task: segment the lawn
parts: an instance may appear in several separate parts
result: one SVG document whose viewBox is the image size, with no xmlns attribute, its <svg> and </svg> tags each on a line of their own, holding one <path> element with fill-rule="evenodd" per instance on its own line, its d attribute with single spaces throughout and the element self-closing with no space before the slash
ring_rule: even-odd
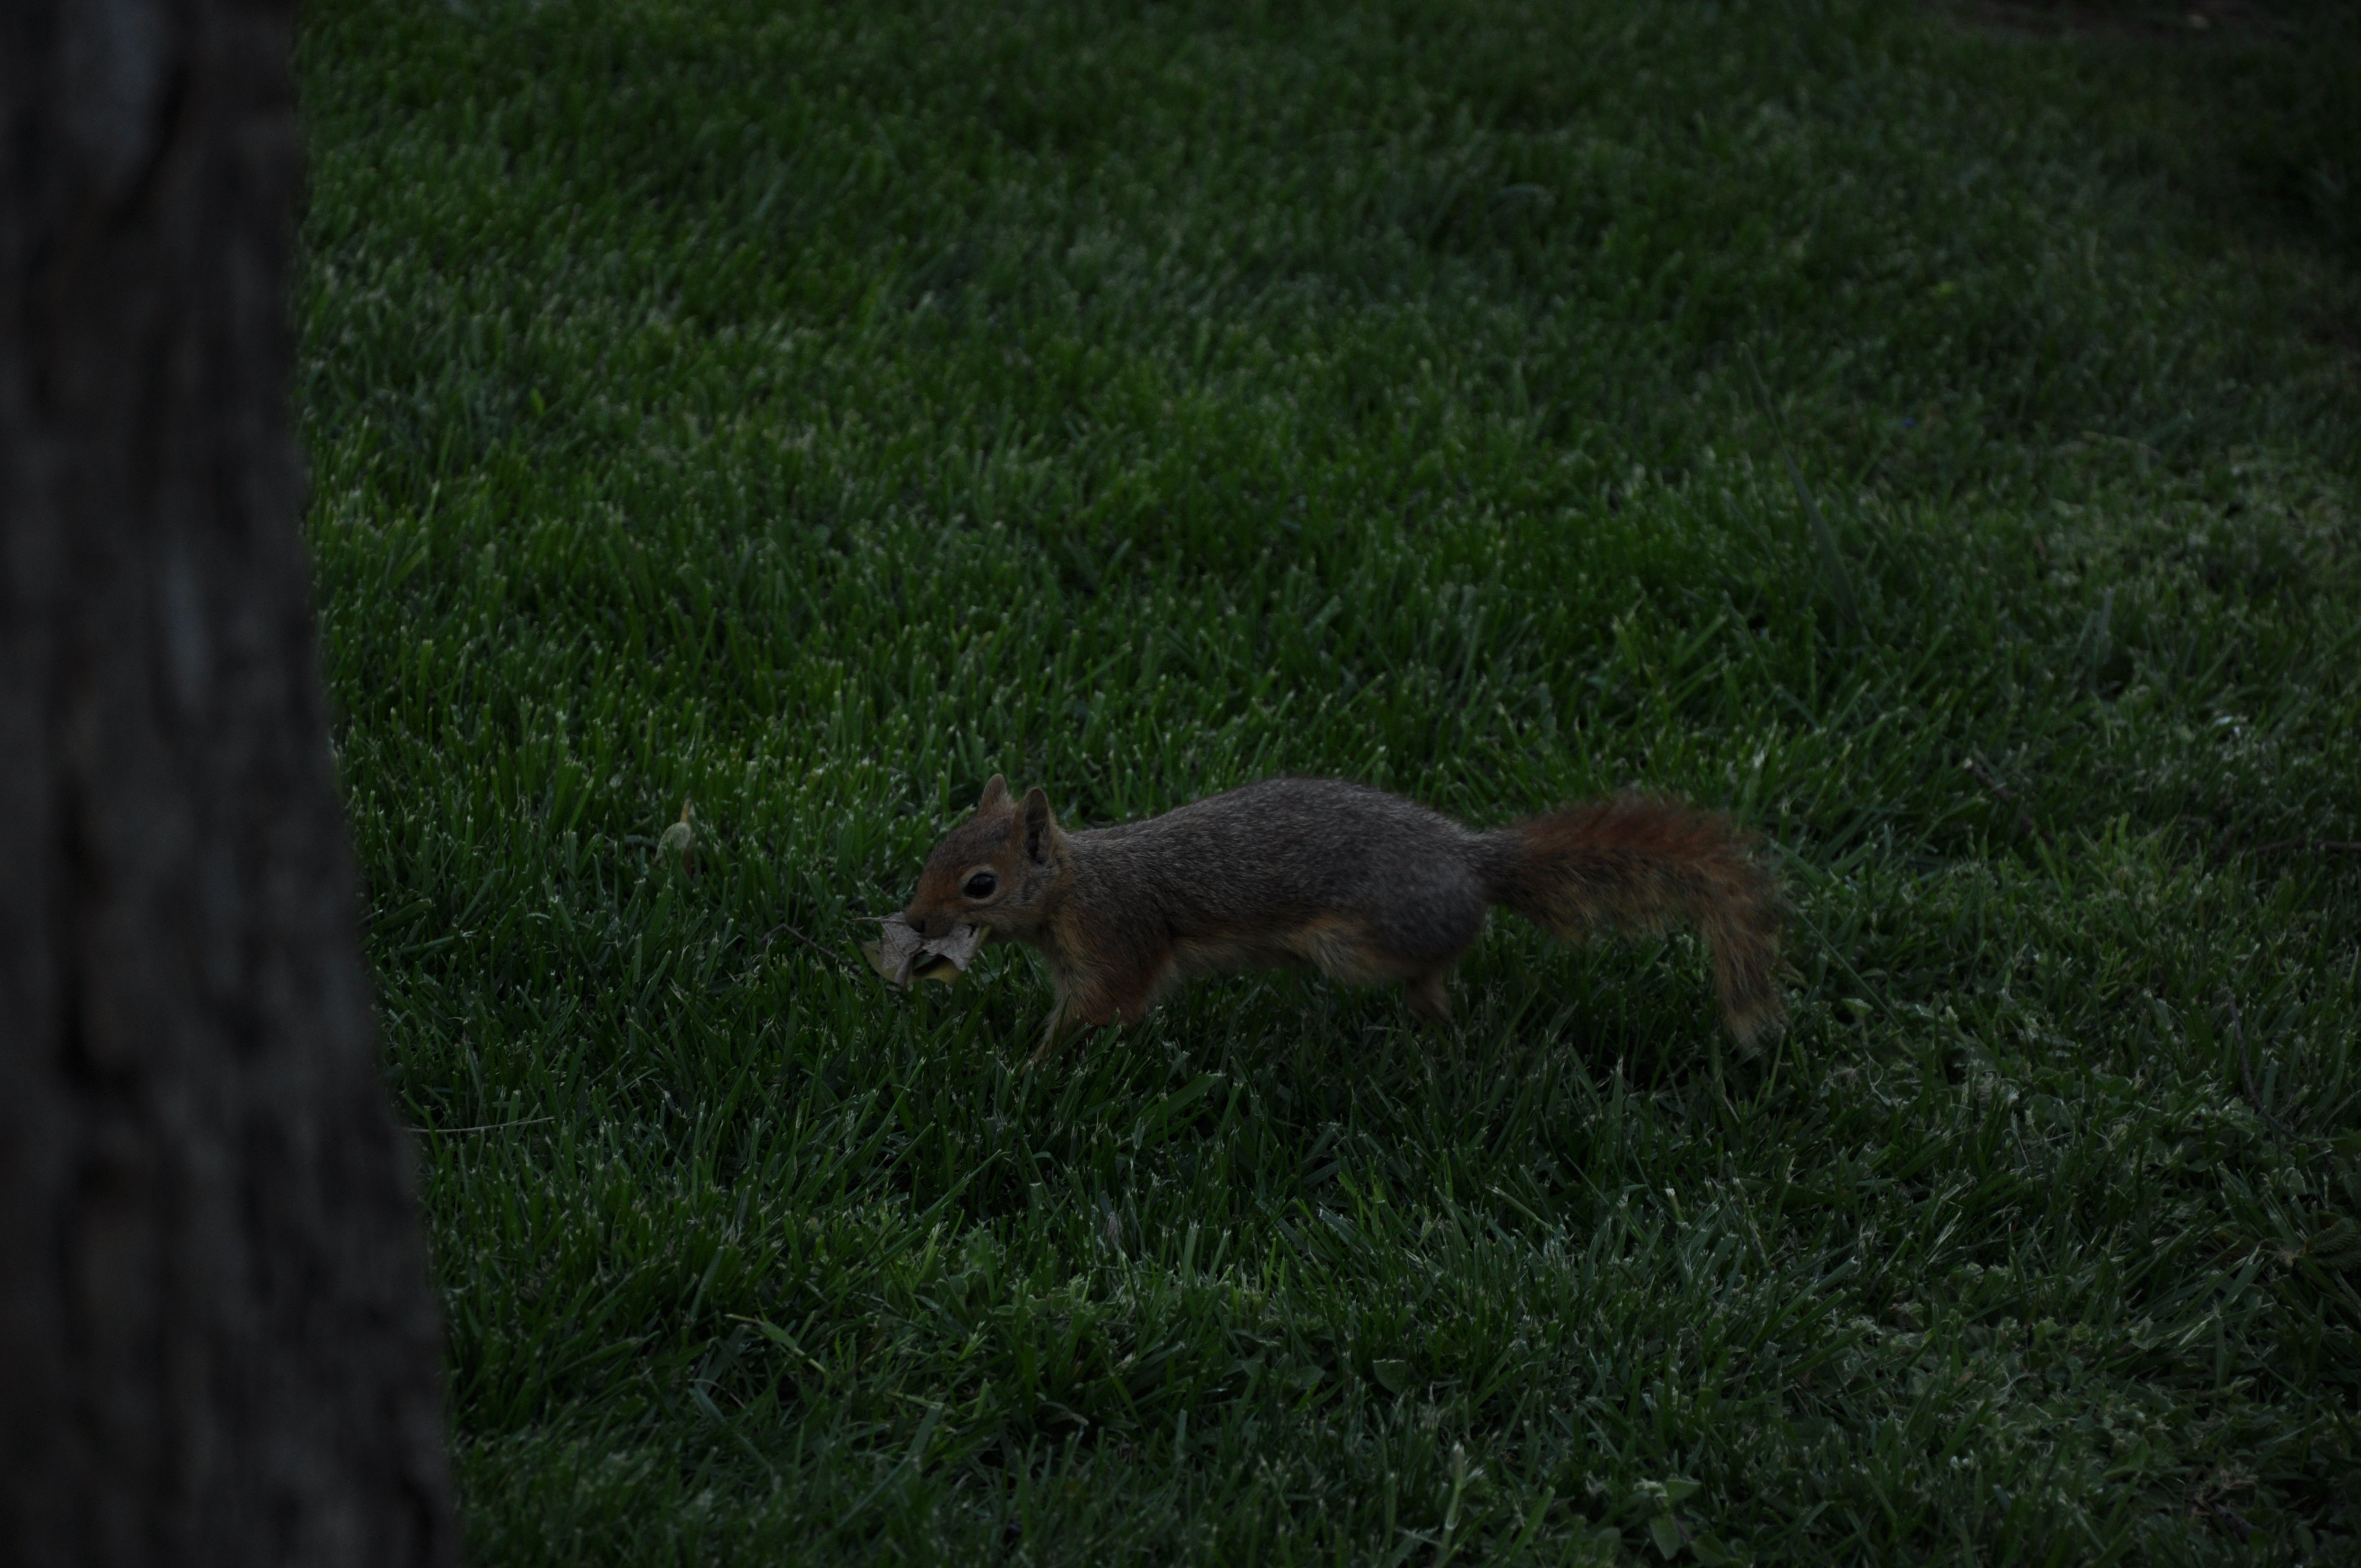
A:
<svg viewBox="0 0 2361 1568">
<path fill-rule="evenodd" d="M 476 1563 L 914 1562 L 2361 1562 L 2361 29 L 2336 9 L 2235 7 L 2202 33 L 2167 9 L 1510 0 L 1207 5 L 929 0 L 313 0 L 301 60 L 312 173 L 297 316 L 323 636 L 391 1085 L 412 1125 L 447 1330 L 452 1439 Z M 955 988 L 885 989 L 854 947 L 994 771 L 1102 825 L 1279 772 L 1352 775 L 1490 827 L 1564 799 L 1637 786 L 1725 808 L 1759 831 L 1788 898 L 1789 1031 L 1751 1055 L 1719 1039 L 1702 951 L 1686 937 L 1569 952 L 1504 915 L 1460 971 L 1453 1031 L 1422 1033 L 1396 997 L 1285 973 L 1222 980 L 1027 1073 L 1048 984 L 1029 954 L 996 948 Z"/>
</svg>

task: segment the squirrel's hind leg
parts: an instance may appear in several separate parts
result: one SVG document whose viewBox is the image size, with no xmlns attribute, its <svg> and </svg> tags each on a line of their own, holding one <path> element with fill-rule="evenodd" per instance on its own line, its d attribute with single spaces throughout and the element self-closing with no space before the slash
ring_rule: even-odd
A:
<svg viewBox="0 0 2361 1568">
<path fill-rule="evenodd" d="M 1466 929 L 1424 930 L 1412 933 L 1413 940 L 1402 941 L 1400 933 L 1383 931 L 1368 921 L 1348 917 L 1330 917 L 1311 922 L 1290 935 L 1288 945 L 1327 975 L 1349 984 L 1406 983 L 1405 1003 L 1419 1019 L 1438 1028 L 1449 1025 L 1453 1014 L 1444 985 L 1455 964 L 1480 930 L 1484 910 L 1479 904 L 1473 909 L 1474 920 Z"/>
<path fill-rule="evenodd" d="M 1452 1022 L 1452 1011 L 1445 986 L 1450 966 L 1443 965 L 1429 969 L 1414 976 L 1409 981 L 1405 995 L 1406 1003 L 1412 1014 L 1428 1025 L 1438 1027 L 1446 1027 Z"/>
</svg>

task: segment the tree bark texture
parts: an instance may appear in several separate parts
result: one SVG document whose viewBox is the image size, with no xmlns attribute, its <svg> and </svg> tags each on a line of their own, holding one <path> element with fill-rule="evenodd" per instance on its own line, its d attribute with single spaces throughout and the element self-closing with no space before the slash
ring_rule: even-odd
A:
<svg viewBox="0 0 2361 1568">
<path fill-rule="evenodd" d="M 347 850 L 334 784 L 299 516 L 302 481 L 290 420 L 290 265 L 301 156 L 291 83 L 291 0 L 0 0 L 0 1559 L 15 1564 L 424 1563 L 456 1561 L 438 1385 L 439 1336 L 404 1135 L 390 1115 L 375 1053 Z"/>
</svg>

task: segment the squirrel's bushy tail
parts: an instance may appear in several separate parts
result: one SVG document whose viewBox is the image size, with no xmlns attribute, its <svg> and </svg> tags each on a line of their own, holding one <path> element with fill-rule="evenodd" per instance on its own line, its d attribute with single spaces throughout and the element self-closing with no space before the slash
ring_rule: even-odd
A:
<svg viewBox="0 0 2361 1568">
<path fill-rule="evenodd" d="M 1572 805 L 1487 836 L 1496 851 L 1491 898 L 1570 942 L 1601 932 L 1653 933 L 1677 917 L 1697 927 L 1711 952 L 1724 1019 L 1737 1039 L 1748 1042 L 1777 1024 L 1784 1011 L 1773 980 L 1780 910 L 1775 885 L 1750 854 L 1750 840 L 1724 817 L 1642 795 Z"/>
</svg>

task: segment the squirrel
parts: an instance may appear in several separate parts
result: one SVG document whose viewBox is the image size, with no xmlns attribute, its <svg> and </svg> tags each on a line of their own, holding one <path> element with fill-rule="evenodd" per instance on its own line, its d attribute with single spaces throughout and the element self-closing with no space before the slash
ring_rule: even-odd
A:
<svg viewBox="0 0 2361 1568">
<path fill-rule="evenodd" d="M 944 938 L 957 927 L 989 927 L 988 939 L 1023 941 L 1047 959 L 1059 998 L 1031 1066 L 1048 1060 L 1068 1035 L 1117 1022 L 1134 1024 L 1183 980 L 1205 973 L 1307 963 L 1346 983 L 1404 982 L 1411 1012 L 1438 1027 L 1452 1017 L 1444 981 L 1480 933 L 1491 905 L 1505 905 L 1570 943 L 1602 930 L 1653 931 L 1679 916 L 1699 928 L 1712 954 L 1722 1015 L 1732 1036 L 1746 1043 L 1777 1025 L 1784 1010 L 1773 980 L 1780 905 L 1774 883 L 1751 855 L 1751 840 L 1722 816 L 1639 795 L 1574 804 L 1493 832 L 1477 832 L 1400 796 L 1347 781 L 1285 776 L 1246 785 L 1141 821 L 1067 832 L 1038 785 L 1017 799 L 995 773 L 972 815 L 934 846 L 902 919 L 929 940 Z"/>
</svg>

